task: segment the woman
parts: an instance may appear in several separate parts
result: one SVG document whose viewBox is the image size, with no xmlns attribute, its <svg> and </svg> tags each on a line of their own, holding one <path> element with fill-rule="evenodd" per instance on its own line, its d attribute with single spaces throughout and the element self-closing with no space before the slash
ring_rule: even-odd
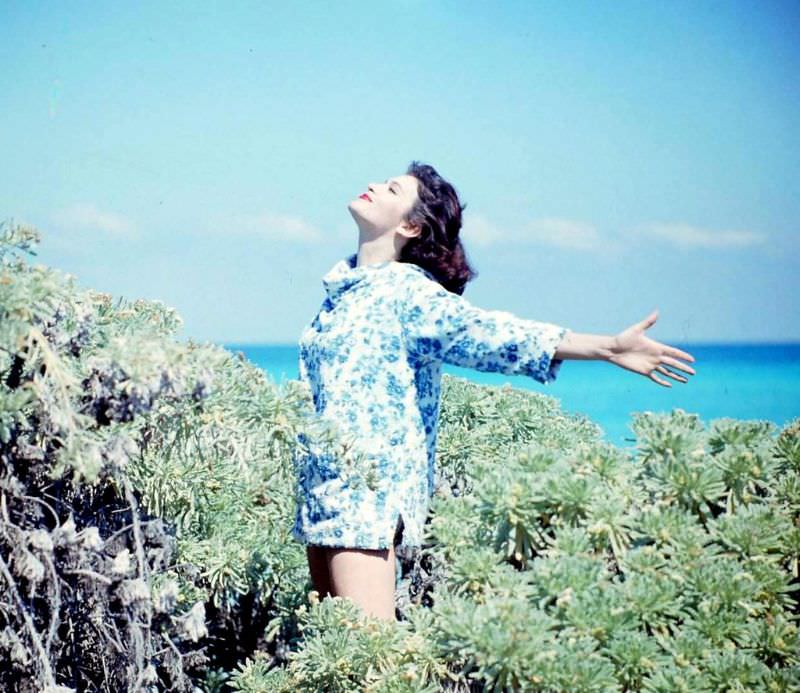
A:
<svg viewBox="0 0 800 693">
<path fill-rule="evenodd" d="M 461 297 L 466 283 L 476 275 L 468 263 L 459 237 L 463 209 L 454 188 L 430 166 L 413 161 L 405 174 L 369 185 L 367 191 L 348 204 L 359 231 L 358 252 L 338 261 L 322 279 L 327 295 L 318 314 L 300 336 L 300 378 L 310 386 L 317 414 L 352 436 L 353 445 L 377 465 L 379 488 L 350 483 L 335 459 L 321 454 L 307 453 L 297 467 L 300 498 L 292 536 L 306 545 L 312 581 L 320 597 L 337 595 L 350 598 L 370 615 L 394 621 L 395 547 L 419 547 L 432 490 L 442 362 L 483 371 L 529 376 L 544 384 L 554 381 L 564 359 L 602 359 L 671 388 L 655 371 L 684 383 L 688 379 L 667 369 L 667 365 L 693 375 L 695 371 L 677 359 L 695 360 L 690 354 L 647 338 L 643 332 L 656 322 L 657 311 L 615 336 L 581 334 L 558 325 L 520 318 L 506 311 L 479 309 Z"/>
</svg>

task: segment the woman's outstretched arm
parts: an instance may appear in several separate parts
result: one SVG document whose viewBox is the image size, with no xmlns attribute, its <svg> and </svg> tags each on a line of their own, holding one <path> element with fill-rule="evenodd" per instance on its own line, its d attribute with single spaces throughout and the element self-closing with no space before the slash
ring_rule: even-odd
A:
<svg viewBox="0 0 800 693">
<path fill-rule="evenodd" d="M 616 338 L 612 336 L 581 333 L 568 329 L 556 350 L 555 357 L 564 360 L 607 360 L 612 356 Z"/>
<path fill-rule="evenodd" d="M 447 363 L 483 371 L 530 376 L 546 385 L 556 379 L 563 361 L 569 359 L 590 359 L 603 360 L 644 376 L 665 387 L 672 386 L 652 373 L 656 371 L 681 382 L 688 382 L 685 378 L 666 369 L 668 365 L 693 375 L 696 371 L 677 360 L 682 359 L 694 362 L 693 355 L 650 339 L 643 334 L 657 320 L 657 311 L 614 336 L 579 333 L 560 325 L 521 318 L 507 311 L 482 309 L 430 280 L 419 280 L 404 286 L 399 297 L 402 324 L 408 350 L 421 360 L 439 359 Z"/>
</svg>

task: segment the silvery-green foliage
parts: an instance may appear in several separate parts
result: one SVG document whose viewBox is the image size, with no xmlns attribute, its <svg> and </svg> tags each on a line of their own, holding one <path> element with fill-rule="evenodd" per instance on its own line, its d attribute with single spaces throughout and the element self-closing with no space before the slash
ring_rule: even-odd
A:
<svg viewBox="0 0 800 693">
<path fill-rule="evenodd" d="M 114 303 L 109 295 L 77 289 L 69 278 L 40 266 L 29 268 L 17 255 L 33 245 L 33 230 L 0 226 L 0 395 L 0 554 L 4 594 L 0 616 L 0 652 L 8 665 L 3 683 L 14 690 L 56 690 L 77 686 L 75 663 L 88 668 L 87 680 L 124 688 L 190 690 L 199 682 L 208 691 L 366 690 L 371 691 L 791 691 L 800 689 L 800 641 L 796 624 L 800 528 L 800 420 L 779 431 L 769 422 L 718 419 L 707 425 L 685 411 L 634 413 L 635 450 L 621 450 L 602 440 L 602 430 L 586 418 L 562 413 L 555 398 L 505 387 L 488 388 L 444 375 L 436 484 L 423 548 L 401 555 L 397 624 L 369 620 L 348 599 L 320 599 L 310 588 L 305 552 L 289 536 L 294 511 L 296 434 L 303 431 L 312 445 L 332 446 L 354 478 L 374 482 L 370 462 L 350 454 L 349 442 L 314 418 L 307 388 L 291 380 L 282 390 L 243 358 L 211 345 L 177 344 L 178 314 L 157 302 Z M 74 663 L 58 626 L 67 612 L 79 627 L 73 633 L 90 657 Z"/>
<path fill-rule="evenodd" d="M 288 537 L 295 505 L 293 457 L 301 428 L 310 444 L 331 448 L 342 459 L 345 472 L 374 485 L 374 465 L 352 453 L 352 441 L 342 440 L 338 431 L 312 416 L 310 393 L 293 383 L 281 390 L 248 361 L 219 347 L 174 340 L 181 321 L 174 311 L 155 301 L 114 302 L 109 295 L 77 288 L 71 277 L 43 267 L 30 268 L 15 254 L 37 233 L 12 223 L 3 246 L 4 273 L 0 279 L 2 363 L 6 388 L 0 401 L 0 425 L 11 465 L 0 481 L 19 498 L 19 506 L 49 507 L 38 497 L 53 479 L 75 508 L 79 541 L 68 539 L 72 527 L 64 523 L 63 537 L 75 551 L 90 555 L 92 560 L 61 566 L 109 593 L 70 607 L 86 610 L 89 623 L 111 621 L 102 614 L 118 603 L 152 630 L 125 637 L 112 630 L 98 634 L 99 648 L 90 641 L 98 682 L 109 656 L 103 648 L 120 650 L 107 663 L 117 688 L 129 674 L 131 685 L 150 684 L 155 669 L 161 685 L 183 686 L 208 663 L 210 670 L 228 667 L 260 645 L 269 649 L 276 660 L 284 661 L 296 632 L 294 609 L 307 598 L 308 574 L 303 548 Z M 34 599 L 49 583 L 49 565 L 36 550 L 21 547 L 7 553 L 10 568 L 22 577 L 23 598 Z M 49 685 L 53 669 L 41 655 L 29 680 Z M 38 654 L 35 635 L 27 645 Z M 82 676 L 68 666 L 66 675 Z M 121 500 L 127 515 L 113 504 Z M 207 654 L 193 654 L 195 644 Z"/>
<path fill-rule="evenodd" d="M 436 494 L 447 496 L 471 492 L 474 479 L 484 476 L 481 462 L 489 465 L 528 442 L 535 442 L 544 447 L 559 449 L 566 445 L 599 440 L 603 432 L 598 426 L 582 415 L 569 415 L 562 411 L 556 399 L 545 395 L 531 397 L 529 393 L 506 386 L 501 387 L 479 386 L 445 373 L 442 377 L 442 396 L 437 443 L 437 467 Z"/>
<path fill-rule="evenodd" d="M 167 337 L 179 322 L 172 310 L 142 302 L 111 308 L 109 296 L 77 288 L 72 277 L 40 265 L 28 266 L 21 253 L 33 254 L 40 237 L 35 229 L 4 221 L 0 226 L 0 561 L 0 662 L 0 689 L 17 691 L 134 690 L 153 691 L 166 687 L 190 692 L 194 687 L 189 671 L 204 661 L 194 644 L 203 633 L 202 602 L 179 606 L 174 584 L 160 585 L 160 574 L 174 559 L 175 539 L 160 519 L 144 513 L 125 469 L 139 452 L 137 422 L 164 401 L 186 399 L 198 403 L 204 394 L 196 389 L 206 379 L 202 364 L 181 359 L 185 349 Z"/>
<path fill-rule="evenodd" d="M 627 690 L 678 690 L 693 685 L 748 690 L 791 690 L 798 674 L 797 597 L 797 488 L 792 468 L 798 425 L 787 426 L 776 441 L 773 423 L 716 420 L 705 430 L 697 418 L 677 410 L 668 415 L 645 413 L 633 417 L 639 437 L 636 455 L 629 458 L 605 444 L 576 442 L 569 450 L 533 444 L 514 452 L 507 448 L 500 464 L 480 459 L 473 466 L 472 493 L 437 498 L 430 530 L 433 552 L 445 556 L 446 583 L 452 593 L 470 601 L 462 610 L 473 614 L 474 606 L 486 603 L 489 584 L 511 564 L 537 588 L 528 599 L 531 605 L 559 618 L 560 627 L 593 637 L 616 666 L 617 682 Z M 681 652 L 682 644 L 691 634 L 703 645 L 698 653 Z M 474 661 L 468 666 L 474 674 L 487 675 Z M 646 643 L 635 649 L 621 647 L 626 642 Z M 731 647 L 742 656 L 727 657 Z M 774 629 L 783 637 L 769 637 Z"/>
<path fill-rule="evenodd" d="M 407 618 L 423 610 L 430 617 L 425 636 L 436 659 L 447 664 L 446 674 L 434 680 L 441 690 L 622 691 L 793 691 L 800 685 L 800 641 L 797 627 L 798 497 L 796 445 L 800 422 L 785 427 L 777 437 L 774 424 L 720 419 L 705 427 L 699 418 L 678 409 L 668 414 L 636 413 L 631 424 L 638 436 L 636 448 L 625 452 L 587 433 L 580 423 L 563 416 L 559 429 L 575 424 L 572 442 L 561 445 L 548 436 L 547 401 L 534 394 L 510 393 L 531 399 L 526 415 L 543 419 L 535 426 L 506 427 L 497 416 L 496 389 L 480 397 L 480 386 L 454 379 L 447 383 L 455 408 L 445 399 L 442 406 L 444 454 L 423 552 L 403 568 L 418 578 L 402 613 Z M 325 626 L 326 637 L 298 642 L 302 658 L 269 672 L 270 677 L 289 675 L 289 684 L 301 688 L 324 671 L 333 688 L 349 685 L 336 676 L 363 676 L 344 665 L 360 661 L 359 645 L 331 619 Z M 508 438 L 497 441 L 486 431 L 503 429 Z M 329 669 L 313 669 L 315 658 L 325 659 Z M 328 599 L 310 609 L 332 608 Z"/>
<path fill-rule="evenodd" d="M 297 609 L 298 627 L 303 636 L 302 647 L 290 654 L 288 667 L 268 668 L 264 656 L 257 654 L 243 663 L 231 683 L 236 691 L 288 693 L 295 691 L 357 691 L 409 693 L 417 692 L 432 693 L 440 689 L 438 682 L 452 674 L 437 652 L 429 638 L 432 626 L 430 614 L 414 611 L 408 620 L 395 624 L 367 617 L 351 601 L 336 597 L 319 601 L 313 597 L 309 608 L 304 604 Z"/>
</svg>

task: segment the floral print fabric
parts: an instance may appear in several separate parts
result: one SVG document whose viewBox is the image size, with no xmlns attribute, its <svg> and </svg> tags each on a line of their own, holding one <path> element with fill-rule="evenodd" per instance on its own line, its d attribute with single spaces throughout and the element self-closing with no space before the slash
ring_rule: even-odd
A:
<svg viewBox="0 0 800 693">
<path fill-rule="evenodd" d="M 374 549 L 391 548 L 402 517 L 402 547 L 419 547 L 422 543 L 422 531 L 434 489 L 435 457 L 442 363 L 448 363 L 482 371 L 529 376 L 546 385 L 556 379 L 563 360 L 552 358 L 567 329 L 555 324 L 524 319 L 506 311 L 481 309 L 443 287 L 427 272 L 415 264 L 391 261 L 358 266 L 356 253 L 338 261 L 322 279 L 327 295 L 317 315 L 301 334 L 299 345 L 299 378 L 310 386 L 316 414 L 334 423 L 343 434 L 349 434 L 354 446 L 374 460 L 380 473 L 378 490 L 346 481 L 332 456 L 311 451 L 298 455 L 296 463 L 299 502 L 292 534 L 296 540 L 311 545 Z"/>
</svg>

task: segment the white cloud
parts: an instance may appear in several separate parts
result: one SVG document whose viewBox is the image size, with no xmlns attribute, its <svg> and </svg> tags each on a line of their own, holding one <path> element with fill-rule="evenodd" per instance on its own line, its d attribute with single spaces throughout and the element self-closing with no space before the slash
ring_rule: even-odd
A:
<svg viewBox="0 0 800 693">
<path fill-rule="evenodd" d="M 567 249 L 585 251 L 592 251 L 601 249 L 605 242 L 592 224 L 575 220 L 556 218 L 543 218 L 529 222 L 526 226 L 525 237 L 533 242 L 550 245 Z"/>
<path fill-rule="evenodd" d="M 582 221 L 559 218 L 544 218 L 532 220 L 518 227 L 499 228 L 486 217 L 474 214 L 465 219 L 461 234 L 466 245 L 487 246 L 497 243 L 506 243 L 511 242 L 525 244 L 548 245 L 570 250 L 587 251 L 607 250 L 612 241 L 604 239 L 593 225 Z"/>
<path fill-rule="evenodd" d="M 464 241 L 465 245 L 488 246 L 496 242 L 500 241 L 503 237 L 497 228 L 484 216 L 472 214 L 464 220 L 459 236 Z"/>
<path fill-rule="evenodd" d="M 52 222 L 57 226 L 69 231 L 82 233 L 95 232 L 114 238 L 124 238 L 129 239 L 138 238 L 138 233 L 134 223 L 121 215 L 101 210 L 91 203 L 76 203 L 56 211 L 51 216 Z"/>
<path fill-rule="evenodd" d="M 644 240 L 658 239 L 681 248 L 718 248 L 747 247 L 763 243 L 768 239 L 765 234 L 741 230 L 709 230 L 682 223 L 655 223 L 640 226 L 637 230 L 614 236 L 600 233 L 594 224 L 578 220 L 562 218 L 544 218 L 534 219 L 515 227 L 500 228 L 484 216 L 474 214 L 465 219 L 461 236 L 467 246 L 488 246 L 501 243 L 548 245 L 570 251 L 619 254 L 628 247 Z"/>
<path fill-rule="evenodd" d="M 262 238 L 292 242 L 318 242 L 324 240 L 324 236 L 316 227 L 299 217 L 266 212 L 258 215 L 240 215 L 225 223 L 226 232 L 231 232 L 256 236 Z"/>
<path fill-rule="evenodd" d="M 684 248 L 700 247 L 709 248 L 744 247 L 764 243 L 767 235 L 749 231 L 724 230 L 718 231 L 700 228 L 681 223 L 671 224 L 651 224 L 640 228 L 641 233 L 660 239 L 679 247 Z"/>
</svg>

